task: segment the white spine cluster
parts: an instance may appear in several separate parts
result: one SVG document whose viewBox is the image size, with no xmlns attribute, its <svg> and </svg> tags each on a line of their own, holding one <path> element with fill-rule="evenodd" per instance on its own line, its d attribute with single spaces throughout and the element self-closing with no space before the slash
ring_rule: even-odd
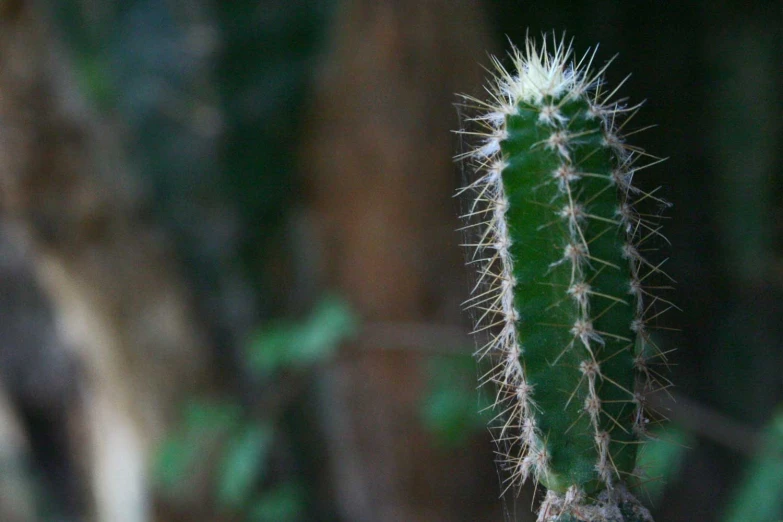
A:
<svg viewBox="0 0 783 522">
<path fill-rule="evenodd" d="M 520 357 L 524 349 L 517 330 L 518 313 L 514 304 L 515 277 L 509 248 L 512 242 L 505 217 L 509 205 L 501 174 L 506 165 L 500 143 L 507 137 L 506 116 L 515 114 L 521 106 L 538 111 L 538 124 L 553 129 L 550 137 L 538 145 L 557 152 L 562 161 L 548 182 L 555 184 L 568 203 L 555 212 L 555 218 L 566 222 L 570 238 L 561 255 L 551 266 L 571 265 L 571 280 L 565 297 L 577 303 L 580 318 L 569 328 L 574 338 L 564 352 L 580 345 L 586 356 L 579 367 L 587 392 L 583 408 L 593 427 L 598 459 L 595 470 L 611 490 L 616 474 L 609 450 L 610 434 L 601 428 L 600 419 L 603 412 L 597 384 L 603 378 L 598 350 L 604 343 L 603 333 L 595 332 L 591 318 L 591 303 L 606 302 L 610 306 L 622 302 L 619 298 L 594 292 L 584 276 L 584 267 L 609 263 L 591 256 L 583 231 L 585 221 L 607 219 L 588 214 L 586 202 L 579 202 L 574 184 L 584 176 L 599 175 L 581 172 L 571 161 L 569 143 L 578 138 L 567 131 L 567 119 L 555 105 L 547 105 L 547 100 L 586 99 L 590 106 L 590 115 L 603 121 L 605 144 L 615 150 L 621 166 L 610 176 L 603 176 L 625 195 L 618 203 L 615 225 L 622 228 L 629 238 L 624 253 L 631 266 L 629 292 L 635 300 L 637 316 L 632 328 L 645 343 L 651 343 L 647 329 L 650 310 L 657 301 L 674 306 L 657 296 L 645 307 L 644 297 L 651 295 L 644 279 L 661 268 L 650 264 L 639 254 L 639 244 L 660 232 L 654 221 L 636 213 L 628 202 L 631 196 L 656 199 L 652 193 L 644 193 L 631 185 L 637 159 L 649 155 L 625 145 L 616 133 L 619 129 L 616 120 L 625 113 L 637 109 L 609 102 L 616 90 L 608 94 L 601 93 L 602 76 L 606 66 L 594 74 L 589 71 L 596 52 L 586 53 L 578 63 L 573 63 L 571 46 L 553 38 L 550 53 L 545 39 L 540 49 L 528 38 L 524 51 L 514 48 L 511 54 L 513 66 L 509 72 L 493 57 L 496 75 L 488 90 L 491 99 L 484 101 L 465 96 L 469 106 L 483 113 L 471 119 L 483 128 L 480 132 L 461 132 L 479 137 L 479 146 L 458 157 L 473 162 L 480 177 L 458 192 L 473 192 L 473 203 L 462 217 L 475 223 L 467 227 L 479 227 L 479 241 L 465 245 L 474 248 L 471 262 L 482 264 L 478 280 L 465 307 L 478 311 L 476 332 L 489 332 L 489 340 L 476 351 L 479 359 L 488 357 L 496 363 L 482 381 L 497 384 L 496 404 L 504 421 L 496 440 L 507 450 L 503 456 L 510 470 L 509 485 L 519 485 L 531 476 L 537 480 L 549 474 L 549 460 L 543 435 L 536 426 L 534 390 L 527 380 Z M 644 392 L 653 389 L 661 377 L 651 369 L 648 356 L 640 355 L 635 360 L 637 369 L 647 381 L 641 393 L 624 389 L 637 409 L 633 430 L 640 434 L 646 433 Z M 584 496 L 576 487 L 563 497 L 548 497 L 543 507 L 556 505 L 560 513 Z"/>
</svg>

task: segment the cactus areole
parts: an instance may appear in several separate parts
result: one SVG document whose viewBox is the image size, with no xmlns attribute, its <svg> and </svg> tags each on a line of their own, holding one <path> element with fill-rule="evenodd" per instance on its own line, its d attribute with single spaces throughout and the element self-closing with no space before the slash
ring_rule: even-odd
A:
<svg viewBox="0 0 783 522">
<path fill-rule="evenodd" d="M 465 217 L 477 233 L 470 235 L 471 262 L 480 266 L 477 282 L 467 303 L 477 320 L 476 332 L 485 332 L 488 342 L 477 350 L 478 357 L 491 359 L 493 369 L 485 378 L 497 385 L 497 407 L 502 421 L 496 432 L 511 486 L 531 478 L 549 490 L 540 510 L 540 520 L 560 520 L 557 516 L 574 516 L 573 520 L 648 520 L 646 510 L 641 518 L 623 518 L 618 509 L 630 496 L 622 484 L 637 482 L 636 455 L 647 429 L 646 394 L 666 385 L 653 365 L 666 362 L 646 331 L 649 320 L 669 307 L 667 300 L 651 296 L 648 277 L 661 269 L 642 258 L 643 244 L 661 234 L 654 218 L 635 210 L 639 200 L 659 200 L 632 185 L 635 173 L 658 160 L 626 144 L 621 132 L 625 121 L 637 108 L 613 101 L 615 90 L 605 88 L 602 70 L 592 71 L 594 51 L 575 61 L 570 45 L 554 39 L 538 47 L 528 39 L 524 50 L 512 49 L 510 71 L 493 59 L 497 72 L 489 88 L 489 101 L 464 97 L 480 114 L 470 119 L 480 131 L 460 131 L 478 137 L 476 147 L 461 156 L 477 172 L 473 181 L 459 192 L 469 194 L 471 201 Z"/>
</svg>

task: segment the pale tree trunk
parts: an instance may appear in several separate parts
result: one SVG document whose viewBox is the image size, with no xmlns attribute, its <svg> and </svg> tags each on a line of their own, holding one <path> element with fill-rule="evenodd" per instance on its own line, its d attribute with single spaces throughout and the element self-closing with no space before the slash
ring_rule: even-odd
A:
<svg viewBox="0 0 783 522">
<path fill-rule="evenodd" d="M 80 97 L 68 61 L 51 30 L 30 2 L 17 0 L 0 3 L 0 192 L 3 217 L 17 224 L 34 253 L 36 275 L 54 305 L 60 330 L 83 364 L 86 379 L 85 410 L 97 521 L 144 522 L 152 517 L 148 470 L 152 452 L 172 420 L 179 400 L 203 381 L 206 350 L 183 285 L 161 234 L 141 217 L 139 193 L 124 174 L 124 165 L 107 129 L 102 127 Z"/>
<path fill-rule="evenodd" d="M 332 51 L 320 80 L 308 127 L 307 169 L 311 204 L 325 249 L 325 286 L 339 288 L 352 302 L 365 321 L 399 322 L 401 329 L 412 322 L 460 324 L 459 302 L 466 291 L 458 243 L 456 205 L 452 197 L 457 185 L 452 156 L 455 152 L 451 130 L 457 128 L 454 93 L 479 90 L 488 37 L 479 3 L 446 1 L 350 0 L 343 3 L 333 31 Z M 360 522 L 489 520 L 499 491 L 489 440 L 462 450 L 460 458 L 436 451 L 420 420 L 425 357 L 390 341 L 381 349 L 366 350 L 360 340 L 324 378 L 323 412 L 330 459 L 329 474 L 343 520 Z"/>
</svg>

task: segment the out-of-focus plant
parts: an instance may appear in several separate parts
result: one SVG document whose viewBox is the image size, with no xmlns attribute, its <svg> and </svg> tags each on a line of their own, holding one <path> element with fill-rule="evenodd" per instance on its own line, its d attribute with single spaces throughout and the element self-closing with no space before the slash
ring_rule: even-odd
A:
<svg viewBox="0 0 783 522">
<path fill-rule="evenodd" d="M 331 357 L 343 340 L 355 334 L 357 329 L 356 319 L 342 300 L 330 295 L 320 301 L 307 319 L 300 321 L 289 319 L 281 319 L 270 322 L 254 336 L 246 353 L 246 359 L 249 367 L 259 375 L 267 377 L 286 369 L 306 368 Z"/>
<path fill-rule="evenodd" d="M 667 485 L 678 480 L 685 453 L 693 443 L 693 436 L 682 428 L 676 425 L 670 425 L 663 429 L 654 430 L 650 435 L 650 440 L 644 444 L 639 453 L 638 460 L 638 467 L 648 479 L 638 485 L 639 494 L 653 506 L 660 499 L 664 489 Z"/>
<path fill-rule="evenodd" d="M 306 519 L 308 496 L 300 477 L 288 470 L 275 470 L 275 448 L 286 435 L 281 423 L 285 411 L 307 396 L 305 388 L 293 389 L 298 381 L 292 378 L 295 373 L 302 377 L 318 365 L 328 362 L 335 352 L 338 345 L 356 334 L 358 325 L 355 315 L 340 298 L 329 296 L 319 302 L 309 316 L 299 321 L 285 320 L 260 328 L 248 345 L 245 354 L 246 367 L 266 385 L 278 390 L 288 388 L 288 392 L 275 399 L 248 406 L 237 399 L 207 400 L 195 399 L 187 406 L 181 427 L 162 446 L 157 464 L 157 482 L 164 493 L 175 498 L 190 486 L 190 477 L 205 466 L 210 467 L 213 477 L 211 490 L 213 501 L 219 511 L 242 517 L 249 522 L 297 521 Z"/>
<path fill-rule="evenodd" d="M 307 402 L 282 376 L 309 372 L 312 366 L 327 359 L 336 345 L 353 328 L 351 316 L 339 300 L 325 298 L 305 321 L 287 320 L 284 316 L 315 297 L 304 291 L 291 300 L 287 268 L 293 247 L 286 238 L 298 192 L 296 157 L 307 92 L 317 67 L 334 1 L 263 3 L 251 0 L 224 2 L 198 0 L 183 4 L 138 0 L 119 3 L 51 2 L 50 10 L 76 62 L 79 85 L 124 137 L 126 158 L 146 193 L 144 214 L 159 223 L 182 266 L 214 351 L 216 392 L 211 398 L 193 397 L 183 407 L 182 424 L 162 447 L 157 484 L 174 506 L 178 494 L 186 498 L 189 484 L 205 473 L 214 478 L 212 503 L 235 514 L 242 513 L 254 520 L 305 520 L 313 494 L 301 469 L 310 452 L 291 432 L 298 432 L 295 401 Z"/>
<path fill-rule="evenodd" d="M 732 496 L 723 519 L 724 522 L 745 522 L 749 521 L 768 522 L 775 522 L 783 519 L 783 411 L 779 410 L 770 423 L 764 433 L 762 446 L 757 454 L 748 465 L 744 478 L 735 494 Z"/>
<path fill-rule="evenodd" d="M 424 426 L 435 436 L 438 443 L 447 448 L 452 448 L 464 444 L 469 438 L 485 428 L 487 416 L 482 414 L 492 403 L 483 393 L 477 401 L 475 386 L 475 361 L 468 355 L 457 355 L 452 357 L 446 356 L 436 357 L 429 361 L 428 368 L 429 379 L 427 392 L 423 398 L 421 408 L 421 415 Z"/>
</svg>

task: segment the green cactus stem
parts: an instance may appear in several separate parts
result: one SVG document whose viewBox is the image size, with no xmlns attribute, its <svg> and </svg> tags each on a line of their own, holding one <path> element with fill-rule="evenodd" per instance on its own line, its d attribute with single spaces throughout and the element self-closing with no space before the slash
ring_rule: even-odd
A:
<svg viewBox="0 0 783 522">
<path fill-rule="evenodd" d="M 641 257 L 642 245 L 661 234 L 655 220 L 635 210 L 635 202 L 657 198 L 631 184 L 635 173 L 658 160 L 626 144 L 621 134 L 624 120 L 637 109 L 612 101 L 615 91 L 605 91 L 603 71 L 591 72 L 595 51 L 574 62 L 570 45 L 554 39 L 538 48 L 528 39 L 524 50 L 512 50 L 513 69 L 507 70 L 495 59 L 497 74 L 490 87 L 490 101 L 465 98 L 482 113 L 473 119 L 481 128 L 479 145 L 464 155 L 476 169 L 477 179 L 461 191 L 473 195 L 466 217 L 479 231 L 471 259 L 481 266 L 474 293 L 467 303 L 477 317 L 476 332 L 487 332 L 490 340 L 476 352 L 480 358 L 490 357 L 495 363 L 486 380 L 497 383 L 497 405 L 503 419 L 496 438 L 504 449 L 509 485 L 519 484 L 531 478 L 549 490 L 539 512 L 541 520 L 649 520 L 649 515 L 622 486 L 637 479 L 636 454 L 647 428 L 646 394 L 667 384 L 652 367 L 666 358 L 651 341 L 647 328 L 653 309 L 672 306 L 660 297 L 650 297 L 648 276 L 662 271 Z M 631 518 L 620 517 L 622 506 L 626 513 L 644 513 Z"/>
</svg>

